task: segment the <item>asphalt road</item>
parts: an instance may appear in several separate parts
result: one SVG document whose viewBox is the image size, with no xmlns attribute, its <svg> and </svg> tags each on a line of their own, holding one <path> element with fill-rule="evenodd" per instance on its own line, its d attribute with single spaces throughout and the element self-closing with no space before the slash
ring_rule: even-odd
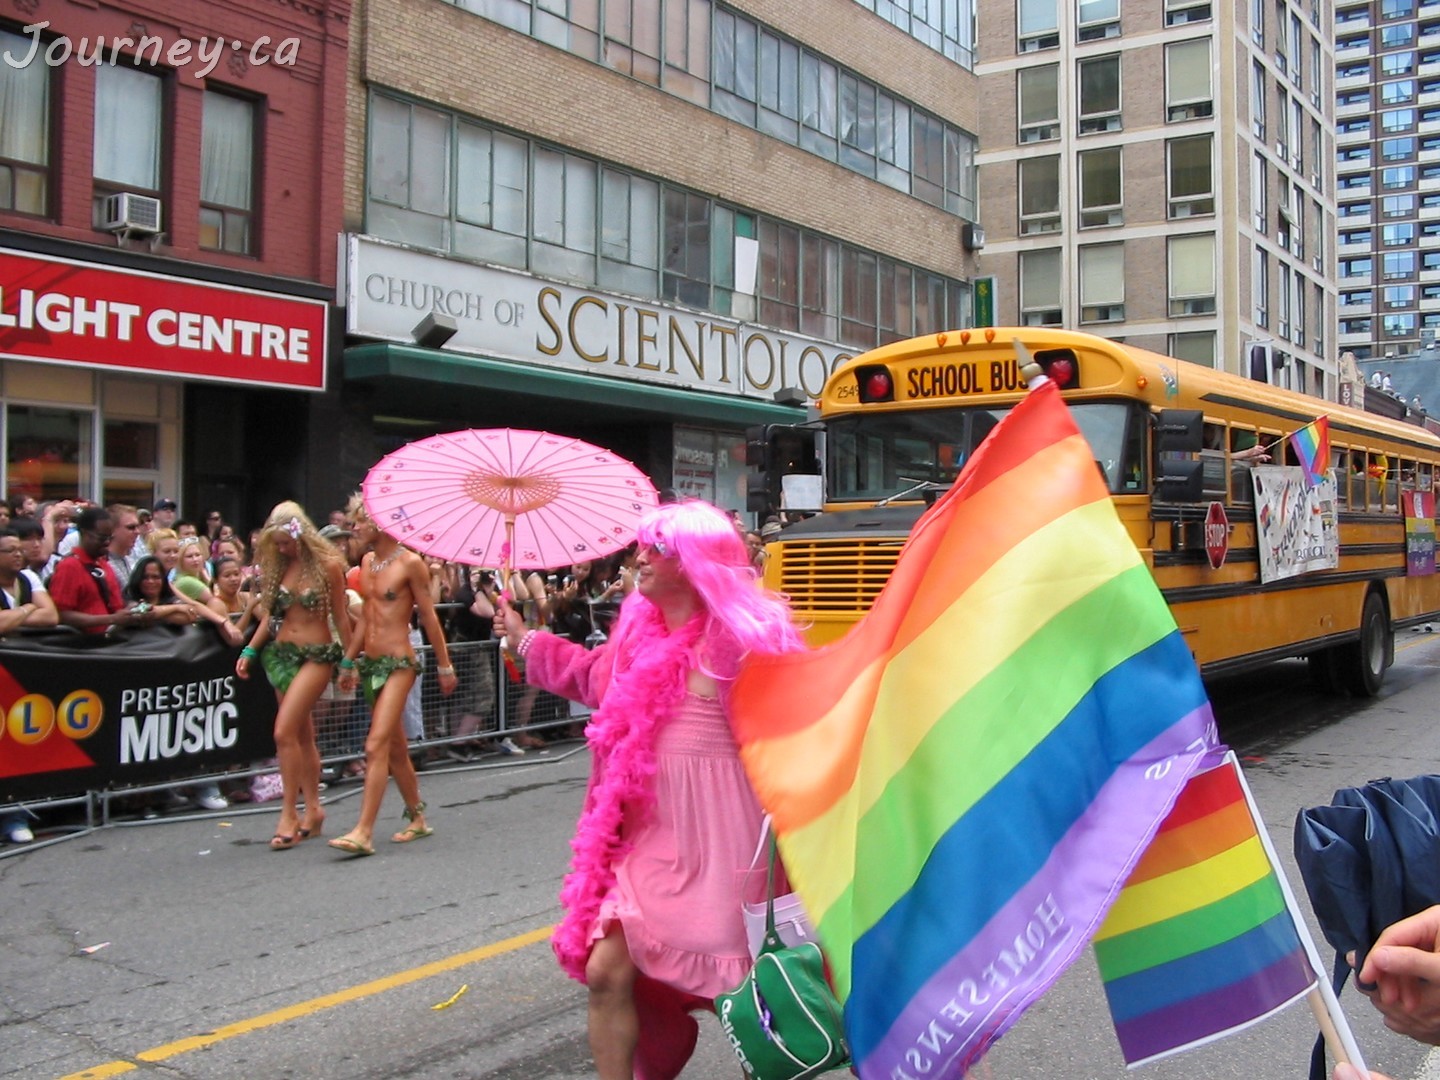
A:
<svg viewBox="0 0 1440 1080">
<path fill-rule="evenodd" d="M 559 974 L 544 938 L 559 913 L 555 901 L 589 761 L 574 744 L 527 757 L 421 774 L 436 836 L 404 847 L 383 842 L 374 858 L 346 859 L 313 840 L 285 853 L 267 850 L 274 810 L 112 827 L 0 860 L 0 1075 L 32 1078 L 162 1075 L 177 1078 L 576 1078 L 590 1075 L 583 990 Z M 1277 849 L 1287 856 L 1297 809 L 1328 801 L 1334 789 L 1376 776 L 1434 772 L 1440 744 L 1433 717 L 1440 635 L 1406 635 L 1382 696 L 1364 703 L 1314 695 L 1298 662 L 1212 687 L 1223 736 L 1237 748 Z M 1016 1025 L 972 1075 L 983 1078 L 1108 1078 L 1126 1075 L 1088 956 Z M 1315 1025 L 1301 1004 L 1238 1036 L 1140 1071 L 1151 1078 L 1290 1080 L 1303 1076 Z M 1343 1001 L 1369 1063 L 1400 1078 L 1439 1076 L 1421 1047 L 1384 1031 L 1369 1005 L 1347 990 Z M 686 1080 L 733 1080 L 739 1073 L 709 1020 Z M 327 792 L 328 836 L 345 831 L 358 811 L 358 788 L 348 784 Z M 392 788 L 382 820 L 398 830 L 400 802 Z"/>
</svg>

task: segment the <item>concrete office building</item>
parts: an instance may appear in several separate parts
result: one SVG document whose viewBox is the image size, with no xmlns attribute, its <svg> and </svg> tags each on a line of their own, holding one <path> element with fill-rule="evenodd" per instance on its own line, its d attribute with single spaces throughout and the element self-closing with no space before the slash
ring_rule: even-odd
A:
<svg viewBox="0 0 1440 1080">
<path fill-rule="evenodd" d="M 372 417 L 375 455 L 404 440 L 458 426 L 538 427 L 595 441 L 637 461 L 658 485 L 744 508 L 744 427 L 797 419 L 837 362 L 877 344 L 970 322 L 976 189 L 974 164 L 978 107 L 969 7 L 956 0 L 930 4 L 928 20 L 886 1 L 592 0 L 559 5 L 545 0 L 357 0 L 348 110 L 344 303 L 348 333 L 343 375 L 353 417 Z"/>
<path fill-rule="evenodd" d="M 978 34 L 981 84 L 981 218 L 988 240 L 980 272 L 997 278 L 997 322 L 1068 326 L 1323 396 L 1335 396 L 1334 286 L 1333 69 L 1329 14 L 1320 3 L 1289 0 L 1164 0 L 1163 4 L 1128 0 L 1019 0 L 985 9 Z"/>
</svg>

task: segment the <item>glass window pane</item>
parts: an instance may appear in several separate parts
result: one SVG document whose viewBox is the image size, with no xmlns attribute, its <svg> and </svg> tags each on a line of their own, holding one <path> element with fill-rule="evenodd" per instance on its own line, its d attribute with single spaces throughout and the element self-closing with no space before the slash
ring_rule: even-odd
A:
<svg viewBox="0 0 1440 1080">
<path fill-rule="evenodd" d="M 1039 67 L 1022 69 L 1019 73 L 1020 124 L 1025 125 L 1058 120 L 1058 65 L 1044 65 Z"/>
<path fill-rule="evenodd" d="M 96 84 L 93 148 L 93 175 L 98 179 L 122 186 L 155 192 L 159 190 L 162 117 L 162 83 L 159 77 L 129 66 L 107 65 L 94 67 Z"/>
<path fill-rule="evenodd" d="M 252 103 L 234 97 L 207 91 L 204 96 L 201 157 L 202 171 L 201 199 L 205 202 L 242 210 L 250 209 L 252 188 L 253 129 L 254 109 Z"/>
<path fill-rule="evenodd" d="M 43 62 L 33 62 L 23 67 L 16 67 L 7 63 L 0 64 L 0 149 L 0 157 L 40 165 L 48 164 L 48 135 L 49 129 L 48 94 L 51 68 Z M 0 55 L 23 57 L 28 54 L 31 40 L 0 30 Z"/>
<path fill-rule="evenodd" d="M 90 497 L 93 491 L 93 414 L 84 411 L 12 405 L 7 408 L 6 485 L 7 496 L 30 495 L 39 500 Z"/>
<path fill-rule="evenodd" d="M 1166 52 L 1168 81 L 1167 104 L 1176 104 L 1210 100 L 1212 96 L 1211 81 L 1210 43 L 1208 38 L 1168 45 Z"/>
</svg>

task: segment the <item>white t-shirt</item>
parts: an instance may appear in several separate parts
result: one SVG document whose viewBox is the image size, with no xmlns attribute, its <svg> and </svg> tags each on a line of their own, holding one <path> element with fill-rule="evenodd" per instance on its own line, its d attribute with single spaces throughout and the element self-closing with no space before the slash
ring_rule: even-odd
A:
<svg viewBox="0 0 1440 1080">
<path fill-rule="evenodd" d="M 7 609 L 11 609 L 20 606 L 19 595 L 19 586 L 17 581 L 14 594 L 0 586 L 0 605 Z M 42 593 L 47 591 L 37 575 L 28 569 L 23 569 L 19 572 L 28 580 L 32 594 Z"/>
</svg>

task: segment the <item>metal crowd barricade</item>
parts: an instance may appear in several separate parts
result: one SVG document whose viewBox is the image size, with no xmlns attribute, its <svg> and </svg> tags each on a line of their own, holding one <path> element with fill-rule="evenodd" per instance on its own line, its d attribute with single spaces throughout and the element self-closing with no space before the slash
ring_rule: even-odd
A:
<svg viewBox="0 0 1440 1080">
<path fill-rule="evenodd" d="M 466 761 L 488 755 L 512 754 L 535 741 L 581 740 L 590 710 L 517 680 L 495 641 L 449 643 L 447 648 L 459 681 L 451 696 L 440 693 L 432 650 L 428 644 L 416 648 L 425 665 L 405 717 L 412 757 L 422 766 L 456 757 Z M 274 761 L 260 761 L 243 768 L 203 775 L 190 774 L 148 784 L 74 793 L 59 797 L 0 804 L 0 811 L 36 811 L 49 836 L 25 845 L 0 844 L 0 859 L 110 825 L 143 823 L 135 808 L 166 794 L 172 798 L 165 815 L 172 816 L 181 806 L 177 790 L 217 782 L 227 794 L 252 788 L 251 780 L 275 772 Z M 316 734 L 328 785 L 344 784 L 351 776 L 350 762 L 362 761 L 371 715 L 362 690 L 342 698 L 332 684 L 314 710 Z M 236 805 L 224 811 L 183 810 L 186 816 L 223 816 L 237 813 L 274 811 L 277 802 L 259 801 L 249 811 Z M 56 821 L 54 812 L 68 810 L 65 825 Z"/>
</svg>

